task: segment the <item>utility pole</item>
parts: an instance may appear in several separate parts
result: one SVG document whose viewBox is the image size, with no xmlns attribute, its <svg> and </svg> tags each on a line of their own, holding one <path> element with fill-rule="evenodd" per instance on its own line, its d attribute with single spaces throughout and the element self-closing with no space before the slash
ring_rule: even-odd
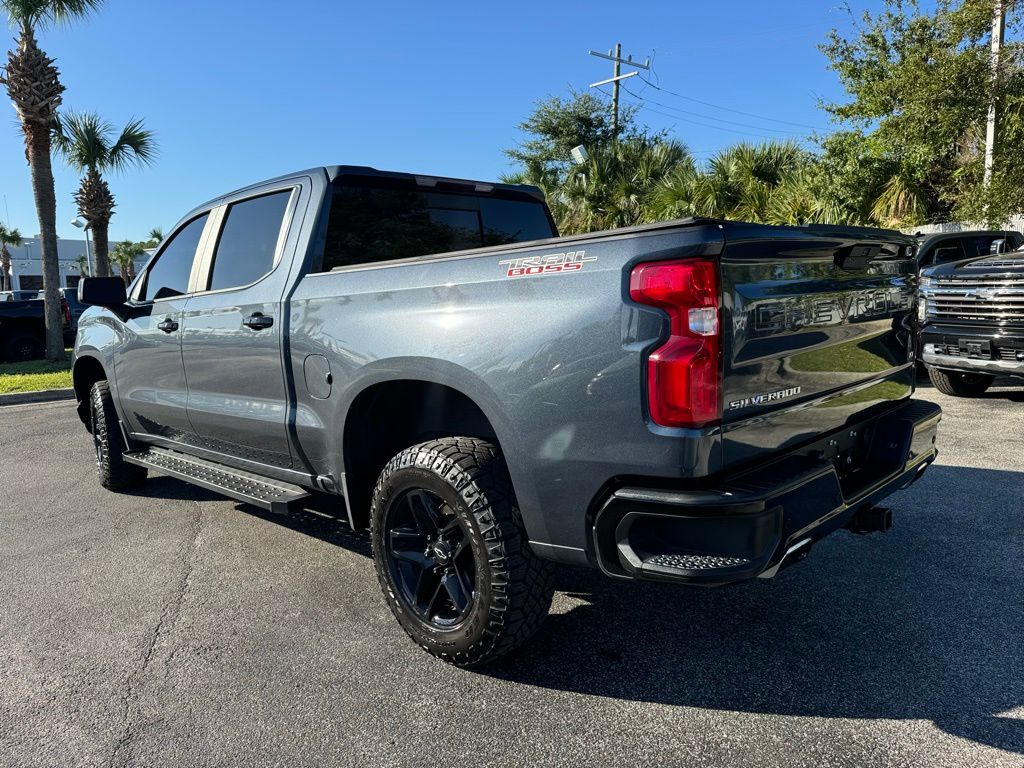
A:
<svg viewBox="0 0 1024 768">
<path fill-rule="evenodd" d="M 993 89 L 997 87 L 1001 49 L 1004 40 L 1005 18 L 1006 9 L 1003 0 L 995 0 L 994 5 L 991 36 L 991 54 L 990 59 L 992 77 L 991 81 Z M 984 167 L 984 185 L 986 189 L 989 187 L 993 173 L 997 123 L 997 113 L 996 96 L 994 92 L 990 100 L 987 122 L 985 158 Z"/>
<path fill-rule="evenodd" d="M 633 66 L 646 70 L 650 70 L 650 60 L 646 59 L 644 63 L 635 62 L 630 55 L 624 60 L 621 56 L 621 43 L 616 43 L 614 50 L 605 54 L 590 50 L 589 55 L 613 61 L 613 77 L 590 85 L 591 88 L 598 87 L 609 83 L 613 84 L 612 107 L 613 111 L 612 120 L 612 126 L 613 140 L 617 141 L 619 130 L 619 99 L 620 81 L 639 74 L 637 70 L 621 76 L 621 65 Z"/>
</svg>

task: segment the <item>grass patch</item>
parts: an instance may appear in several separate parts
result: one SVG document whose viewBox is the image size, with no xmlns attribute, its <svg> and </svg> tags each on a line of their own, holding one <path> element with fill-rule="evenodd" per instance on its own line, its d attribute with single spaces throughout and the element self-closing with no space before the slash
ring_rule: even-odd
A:
<svg viewBox="0 0 1024 768">
<path fill-rule="evenodd" d="M 30 361 L 18 363 L 0 364 L 0 394 L 6 394 L 66 388 L 72 387 L 71 361 L 69 360 L 54 362 L 43 360 Z"/>
</svg>

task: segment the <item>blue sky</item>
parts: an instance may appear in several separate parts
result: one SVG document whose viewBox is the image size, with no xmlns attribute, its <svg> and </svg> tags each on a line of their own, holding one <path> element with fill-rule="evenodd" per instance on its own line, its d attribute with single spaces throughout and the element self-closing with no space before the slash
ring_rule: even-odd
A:
<svg viewBox="0 0 1024 768">
<path fill-rule="evenodd" d="M 663 88 L 723 107 L 810 126 L 828 127 L 816 101 L 842 95 L 817 46 L 831 27 L 849 24 L 837 0 L 612 3 L 608 2 L 346 2 L 315 0 L 276 2 L 108 0 L 98 15 L 71 28 L 45 31 L 39 42 L 62 69 L 66 108 L 95 110 L 117 125 L 139 115 L 159 134 L 160 154 L 155 167 L 109 178 L 119 206 L 111 225 L 111 239 L 142 239 L 154 225 L 169 229 L 185 211 L 204 200 L 256 180 L 311 166 L 344 163 L 491 180 L 509 168 L 502 150 L 518 141 L 516 126 L 530 111 L 534 100 L 611 77 L 611 63 L 587 55 L 588 49 L 607 50 L 617 41 L 636 58 L 654 55 L 655 79 Z M 668 128 L 700 157 L 736 141 L 805 132 L 804 128 L 720 110 L 653 89 L 634 77 L 625 84 L 647 102 L 640 118 L 655 128 Z M 0 122 L 0 177 L 11 223 L 28 236 L 38 232 L 27 167 L 13 109 L 6 105 L 8 118 Z M 73 238 L 75 174 L 55 158 L 59 235 Z M 855 9 L 878 7 L 879 0 L 852 0 Z"/>
</svg>

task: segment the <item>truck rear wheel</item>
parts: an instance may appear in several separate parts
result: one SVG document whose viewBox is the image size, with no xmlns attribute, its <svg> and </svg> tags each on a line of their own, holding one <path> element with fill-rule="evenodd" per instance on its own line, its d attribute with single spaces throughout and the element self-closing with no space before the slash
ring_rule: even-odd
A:
<svg viewBox="0 0 1024 768">
<path fill-rule="evenodd" d="M 100 482 L 103 487 L 115 491 L 126 490 L 141 485 L 147 478 L 146 468 L 124 462 L 123 454 L 127 449 L 120 427 L 107 380 L 102 380 L 93 384 L 90 393 L 90 408 L 92 433 L 96 457 L 96 464 Z"/>
<path fill-rule="evenodd" d="M 19 362 L 43 358 L 45 354 L 45 341 L 40 335 L 29 331 L 15 330 L 6 342 L 4 358 L 10 362 Z"/>
<path fill-rule="evenodd" d="M 990 387 L 994 380 L 992 375 L 980 373 L 948 371 L 929 366 L 928 371 L 930 380 L 937 390 L 945 394 L 960 397 L 976 397 L 981 395 Z"/>
<path fill-rule="evenodd" d="M 460 437 L 434 440 L 408 448 L 393 458 L 382 471 L 374 492 L 371 513 L 371 535 L 377 575 L 388 604 L 404 630 L 420 646 L 437 657 L 460 666 L 475 666 L 492 660 L 522 645 L 534 634 L 548 613 L 553 592 L 553 564 L 537 556 L 529 547 L 505 464 L 493 444 L 474 438 Z"/>
</svg>

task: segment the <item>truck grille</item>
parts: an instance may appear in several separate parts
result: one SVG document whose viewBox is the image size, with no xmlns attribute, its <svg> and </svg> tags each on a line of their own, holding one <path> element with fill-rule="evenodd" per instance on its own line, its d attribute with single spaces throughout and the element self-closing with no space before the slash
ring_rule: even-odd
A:
<svg viewBox="0 0 1024 768">
<path fill-rule="evenodd" d="M 963 321 L 975 321 L 1003 323 L 1024 323 L 1024 277 L 993 278 L 988 276 L 971 277 L 937 278 L 930 288 L 925 289 L 924 294 L 928 302 L 927 314 L 929 318 Z"/>
</svg>

